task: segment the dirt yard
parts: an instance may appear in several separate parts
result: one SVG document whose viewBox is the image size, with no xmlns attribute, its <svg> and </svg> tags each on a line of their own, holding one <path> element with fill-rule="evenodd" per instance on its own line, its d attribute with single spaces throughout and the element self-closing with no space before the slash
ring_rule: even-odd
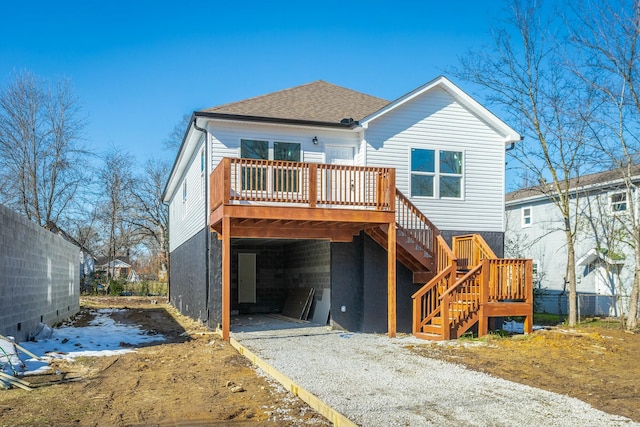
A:
<svg viewBox="0 0 640 427">
<path fill-rule="evenodd" d="M 129 307 L 127 311 L 114 313 L 112 317 L 123 323 L 137 324 L 150 331 L 164 335 L 170 341 L 141 348 L 136 352 L 118 356 L 82 358 L 73 363 L 58 362 L 53 366 L 60 374 L 24 378 L 32 383 L 59 381 L 63 375 L 68 382 L 40 387 L 32 391 L 16 389 L 0 390 L 0 426 L 215 426 L 331 426 L 330 422 L 272 381 L 257 375 L 251 365 L 229 345 L 197 323 L 179 314 L 170 306 L 161 302 L 153 305 L 151 299 L 130 297 L 120 298 L 82 298 L 83 308 L 73 324 L 82 326 L 92 319 L 87 307 Z"/>
<path fill-rule="evenodd" d="M 464 365 L 473 370 L 484 372 L 505 379 L 577 398 L 605 412 L 625 416 L 640 423 L 640 334 L 625 333 L 615 322 L 607 325 L 591 326 L 587 323 L 576 329 L 570 329 L 559 326 L 535 332 L 529 336 L 517 335 L 510 337 L 489 336 L 480 340 L 462 340 L 439 343 L 429 343 L 411 348 L 417 353 L 429 357 L 441 359 Z"/>
<path fill-rule="evenodd" d="M 43 382 L 43 386 L 27 392 L 19 389 L 0 390 L 0 426 L 173 426 L 180 425 L 261 426 L 328 426 L 332 424 L 273 382 L 261 376 L 229 345 L 197 323 L 180 315 L 169 305 L 144 298 L 87 298 L 82 300 L 83 309 L 75 320 L 75 325 L 82 326 L 91 320 L 89 307 L 126 307 L 131 310 L 112 314 L 119 322 L 137 324 L 154 333 L 163 334 L 170 341 L 141 348 L 136 352 L 118 356 L 78 359 L 75 363 L 57 362 L 54 367 L 59 373 L 26 378 L 33 383 Z M 640 362 L 640 335 L 629 334 L 615 328 L 586 326 L 572 331 L 559 327 L 525 336 L 510 338 L 493 337 L 481 340 L 461 340 L 445 343 L 426 343 L 407 349 L 428 357 L 444 359 L 503 378 L 579 398 L 606 412 L 623 415 L 640 422 Z"/>
</svg>

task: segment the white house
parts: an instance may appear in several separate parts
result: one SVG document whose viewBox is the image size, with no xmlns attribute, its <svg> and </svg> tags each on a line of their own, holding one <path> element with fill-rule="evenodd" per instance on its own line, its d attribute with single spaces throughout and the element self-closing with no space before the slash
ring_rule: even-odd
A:
<svg viewBox="0 0 640 427">
<path fill-rule="evenodd" d="M 640 166 L 633 166 L 633 187 L 628 190 L 620 170 L 613 170 L 582 176 L 571 181 L 570 187 L 574 209 L 571 222 L 577 224 L 575 243 L 578 304 L 581 315 L 593 315 L 618 316 L 628 305 L 628 298 L 632 284 L 635 266 L 633 250 L 629 245 L 625 225 L 629 225 L 631 205 L 636 208 L 637 195 L 636 184 L 640 183 Z M 568 310 L 567 300 L 568 288 L 566 281 L 567 250 L 562 217 L 544 186 L 536 186 L 508 193 L 506 198 L 505 256 L 533 258 L 536 286 L 541 292 L 536 298 L 540 310 L 545 312 L 566 314 Z"/>
<path fill-rule="evenodd" d="M 400 212 L 392 200 L 396 191 L 413 206 L 407 215 L 425 214 L 430 222 L 423 231 L 433 243 L 438 232 L 450 240 L 453 235 L 480 233 L 498 255 L 503 253 L 504 214 L 505 147 L 522 139 L 516 132 L 445 77 L 439 77 L 391 102 L 321 81 L 195 112 L 191 119 L 162 197 L 169 207 L 170 277 L 170 301 L 181 311 L 214 327 L 224 322 L 225 310 L 245 312 L 276 312 L 291 287 L 310 287 L 325 291 L 330 301 L 332 323 L 351 330 L 378 331 L 387 329 L 386 317 L 379 315 L 389 309 L 387 276 L 394 267 L 396 260 L 385 262 L 385 250 L 363 231 L 396 222 L 382 211 Z M 413 283 L 432 271 L 433 258 L 411 271 L 398 263 L 398 329 L 411 330 L 411 295 L 419 288 Z M 250 212 L 238 213 L 244 204 L 268 204 L 268 200 L 280 202 L 290 210 L 269 211 L 267 215 L 293 215 L 289 221 L 276 218 L 255 219 Z M 225 224 L 236 231 L 230 242 L 221 241 Z M 230 309 L 225 301 L 224 280 L 230 282 Z M 380 208 L 379 214 L 360 215 L 355 210 Z M 335 211 L 311 212 L 311 207 L 339 207 Z M 229 244 L 231 257 L 224 257 L 224 245 Z M 408 224 L 404 230 L 416 230 L 419 226 Z M 223 212 L 218 206 L 230 206 Z"/>
</svg>

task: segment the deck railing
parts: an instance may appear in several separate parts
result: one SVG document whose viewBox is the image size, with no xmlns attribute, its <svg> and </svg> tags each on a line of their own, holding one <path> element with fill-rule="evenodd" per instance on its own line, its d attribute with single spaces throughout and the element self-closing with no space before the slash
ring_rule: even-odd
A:
<svg viewBox="0 0 640 427">
<path fill-rule="evenodd" d="M 532 260 L 526 259 L 490 259 L 485 261 L 488 269 L 487 288 L 487 302 L 502 302 L 506 301 L 515 302 L 532 302 L 533 295 Z"/>
<path fill-rule="evenodd" d="M 414 335 L 423 331 L 424 327 L 432 323 L 437 317 L 441 318 L 441 310 L 442 304 L 440 298 L 443 292 L 447 289 L 455 279 L 455 269 L 450 265 L 442 270 L 431 280 L 419 290 L 412 295 L 413 315 L 413 319 L 412 330 Z M 448 337 L 443 338 L 448 340 Z"/>
<path fill-rule="evenodd" d="M 444 293 L 440 297 L 442 306 L 441 311 L 441 315 L 443 319 L 443 327 L 446 333 L 450 333 L 452 326 L 455 327 L 459 325 L 473 313 L 478 310 L 483 299 L 483 286 L 484 282 L 483 267 L 483 263 L 476 266 L 468 272 Z"/>
<path fill-rule="evenodd" d="M 484 258 L 496 258 L 496 255 L 480 235 L 472 234 L 473 235 L 454 236 L 452 239 L 453 252 L 457 257 L 459 261 L 459 267 L 463 269 L 467 270 L 479 264 Z"/>
<path fill-rule="evenodd" d="M 447 244 L 442 236 L 438 234 L 437 239 L 437 271 L 439 272 L 445 269 L 450 266 L 453 266 L 453 270 L 457 272 L 457 258 Z"/>
<path fill-rule="evenodd" d="M 432 257 L 436 257 L 437 247 L 436 239 L 440 233 L 437 227 L 407 198 L 399 190 L 395 189 L 395 194 L 396 202 L 395 207 L 397 227 L 401 231 Z"/>
<path fill-rule="evenodd" d="M 393 198 L 395 187 L 395 169 L 389 168 L 367 167 L 250 159 L 240 158 L 223 158 L 210 176 L 211 188 L 211 210 L 223 204 L 237 203 L 284 204 L 299 204 L 311 207 L 339 207 L 391 211 L 394 207 Z"/>
<path fill-rule="evenodd" d="M 456 278 L 456 258 L 452 257 L 450 262 L 444 256 L 441 261 L 439 255 L 438 266 L 439 272 L 435 277 L 413 295 L 413 334 L 420 333 L 437 319 L 443 339 L 449 339 L 453 330 L 457 330 L 471 314 L 479 310 L 482 304 L 520 302 L 533 304 L 532 261 L 523 259 L 501 259 L 485 257 L 460 278 Z"/>
</svg>

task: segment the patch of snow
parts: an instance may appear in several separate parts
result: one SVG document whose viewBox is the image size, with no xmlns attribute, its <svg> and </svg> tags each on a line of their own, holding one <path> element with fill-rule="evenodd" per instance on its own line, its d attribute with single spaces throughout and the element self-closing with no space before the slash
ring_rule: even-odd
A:
<svg viewBox="0 0 640 427">
<path fill-rule="evenodd" d="M 125 325 L 117 322 L 109 316 L 123 309 L 101 309 L 92 311 L 95 317 L 86 327 L 76 327 L 72 325 L 64 325 L 58 328 L 53 328 L 48 338 L 23 343 L 19 344 L 28 351 L 42 358 L 42 360 L 31 358 L 20 352 L 24 365 L 20 370 L 21 375 L 32 375 L 50 370 L 49 362 L 55 359 L 62 359 L 72 362 L 79 357 L 95 357 L 119 355 L 135 351 L 135 346 L 152 342 L 163 341 L 167 339 L 160 334 L 153 334 L 136 325 Z M 0 366 L 5 373 L 12 374 L 11 366 L 0 359 Z"/>
</svg>

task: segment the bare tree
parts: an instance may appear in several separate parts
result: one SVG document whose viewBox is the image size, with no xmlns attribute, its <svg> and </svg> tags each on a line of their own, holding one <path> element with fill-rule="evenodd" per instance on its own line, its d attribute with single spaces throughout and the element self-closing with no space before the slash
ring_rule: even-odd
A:
<svg viewBox="0 0 640 427">
<path fill-rule="evenodd" d="M 163 143 L 165 150 L 173 151 L 177 153 L 181 145 L 186 131 L 191 119 L 191 114 L 184 114 L 180 121 L 176 124 L 171 132 L 167 136 Z"/>
<path fill-rule="evenodd" d="M 162 269 L 166 270 L 168 266 L 168 208 L 162 202 L 162 195 L 171 167 L 168 162 L 150 158 L 144 164 L 143 173 L 136 178 L 131 192 L 133 201 L 135 205 L 135 212 L 131 219 L 132 224 L 138 228 L 140 234 L 146 238 L 151 240 L 158 249 L 161 260 Z"/>
<path fill-rule="evenodd" d="M 21 212 L 28 218 L 42 225 L 49 221 L 58 222 L 68 208 L 86 177 L 87 154 L 79 142 L 85 125 L 80 113 L 80 106 L 68 80 L 62 80 L 53 85 L 41 80 L 31 73 L 25 71 L 15 75 L 11 83 L 0 91 L 0 182 L 0 197 L 2 202 Z"/>
<path fill-rule="evenodd" d="M 638 308 L 640 296 L 640 223 L 634 193 L 638 191 L 632 181 L 638 170 L 633 166 L 638 163 L 640 151 L 640 68 L 640 4 L 635 0 L 597 0 L 592 2 L 572 4 L 571 15 L 567 20 L 571 25 L 571 39 L 579 54 L 579 61 L 574 61 L 572 69 L 599 97 L 597 120 L 590 120 L 594 146 L 620 171 L 620 177 L 624 183 L 628 205 L 627 220 L 621 223 L 630 239 L 629 244 L 634 249 L 635 271 L 630 297 L 626 327 L 630 330 L 638 328 Z"/>
<path fill-rule="evenodd" d="M 572 214 L 577 203 L 577 195 L 571 191 L 569 183 L 571 178 L 578 176 L 585 163 L 586 146 L 583 141 L 587 129 L 585 120 L 591 107 L 590 93 L 582 89 L 574 75 L 566 71 L 556 36 L 548 30 L 559 27 L 550 18 L 545 21 L 544 16 L 555 17 L 551 12 L 547 14 L 535 0 L 515 0 L 510 3 L 511 27 L 496 29 L 494 33 L 494 46 L 479 52 L 474 52 L 460 59 L 460 66 L 452 71 L 456 76 L 488 89 L 488 101 L 504 109 L 520 127 L 525 139 L 510 152 L 512 157 L 538 178 L 540 191 L 553 201 L 562 218 L 559 228 L 565 233 L 567 253 L 567 279 L 569 286 L 569 325 L 574 326 L 577 320 L 575 261 L 575 248 L 576 216 Z"/>
<path fill-rule="evenodd" d="M 110 147 L 104 158 L 104 164 L 99 171 L 99 179 L 102 197 L 102 203 L 100 209 L 100 218 L 107 235 L 106 239 L 107 246 L 106 250 L 108 263 L 112 263 L 118 256 L 128 255 L 128 250 L 131 245 L 131 237 L 126 224 L 131 209 L 130 198 L 130 191 L 133 181 L 132 174 L 133 162 L 129 154 L 116 147 Z M 110 271 L 111 277 L 114 271 Z"/>
</svg>

